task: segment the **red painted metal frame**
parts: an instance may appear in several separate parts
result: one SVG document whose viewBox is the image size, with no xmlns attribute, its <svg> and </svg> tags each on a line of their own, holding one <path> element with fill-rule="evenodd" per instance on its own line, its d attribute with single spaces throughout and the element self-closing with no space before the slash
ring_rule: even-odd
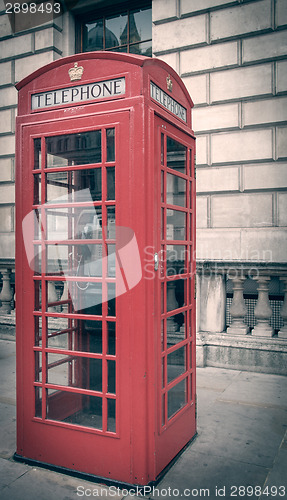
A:
<svg viewBox="0 0 287 500">
<path fill-rule="evenodd" d="M 141 485 L 154 481 L 162 470 L 194 435 L 196 430 L 194 395 L 195 391 L 194 367 L 192 372 L 193 388 L 190 404 L 173 417 L 165 428 L 161 427 L 161 393 L 160 302 L 160 280 L 157 272 L 152 279 L 146 260 L 146 248 L 155 253 L 160 251 L 160 184 L 159 141 L 161 129 L 191 148 L 193 203 L 190 213 L 192 218 L 192 248 L 195 249 L 195 192 L 194 169 L 194 139 L 191 127 L 191 114 L 192 102 L 180 78 L 168 65 L 156 59 L 110 52 L 96 52 L 76 55 L 56 61 L 38 70 L 18 84 L 19 96 L 16 147 L 17 156 L 16 191 L 17 206 L 16 219 L 17 365 L 17 454 L 22 457 L 122 482 Z M 106 359 L 117 359 L 117 394 L 109 397 L 118 399 L 117 412 L 119 423 L 116 433 L 67 424 L 35 416 L 34 399 L 34 387 L 41 387 L 45 399 L 45 391 L 41 381 L 35 381 L 35 352 L 66 354 L 74 358 L 87 357 L 97 359 L 99 355 L 77 351 L 52 349 L 45 346 L 41 347 L 34 344 L 34 318 L 41 315 L 41 311 L 34 311 L 33 281 L 47 281 L 51 276 L 34 276 L 26 258 L 22 232 L 22 219 L 35 207 L 33 197 L 33 138 L 117 126 L 116 163 L 116 225 L 132 228 L 136 236 L 141 259 L 143 276 L 138 285 L 117 298 L 117 326 L 118 348 L 115 358 L 107 355 Z M 75 62 L 85 67 L 81 84 L 122 76 L 126 77 L 126 94 L 118 98 L 108 99 L 30 112 L 31 93 L 73 86 L 68 80 L 68 70 Z M 150 80 L 187 109 L 187 123 L 181 120 L 150 98 Z M 195 368 L 195 311 L 193 294 L 189 283 L 188 287 L 191 303 L 193 362 Z M 48 312 L 47 317 L 94 319 L 98 317 L 79 314 Z M 98 393 L 87 389 L 60 387 L 65 392 L 94 395 Z M 173 81 L 172 93 L 166 89 L 167 76 Z M 189 277 L 195 274 L 195 259 L 194 252 Z M 46 309 L 46 294 L 43 293 L 42 311 Z M 46 370 L 46 356 L 43 354 L 42 373 Z M 72 244 L 81 244 L 82 240 L 73 240 Z M 62 276 L 54 276 L 53 280 L 60 281 Z M 49 383 L 48 388 L 58 387 Z M 104 204 L 95 202 L 93 206 Z M 101 281 L 93 277 L 94 282 Z M 115 202 L 104 202 L 111 205 Z"/>
</svg>

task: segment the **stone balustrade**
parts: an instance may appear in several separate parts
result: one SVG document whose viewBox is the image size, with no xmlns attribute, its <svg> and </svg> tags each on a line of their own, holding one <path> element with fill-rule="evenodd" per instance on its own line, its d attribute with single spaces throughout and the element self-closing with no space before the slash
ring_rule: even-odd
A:
<svg viewBox="0 0 287 500">
<path fill-rule="evenodd" d="M 267 337 L 278 336 L 287 340 L 287 267 L 283 265 L 252 264 L 239 262 L 237 266 L 234 262 L 228 263 L 218 262 L 198 261 L 197 266 L 197 332 L 223 333 L 230 335 L 251 335 L 261 337 Z M 14 262 L 6 260 L 4 264 L 0 262 L 0 271 L 2 279 L 2 288 L 0 294 L 0 315 L 10 314 L 14 309 L 15 302 L 14 283 L 14 275 L 15 271 Z M 269 290 L 270 278 L 276 276 L 282 282 L 280 295 L 285 297 L 280 309 L 281 327 L 276 332 L 271 322 L 272 310 L 269 298 Z M 244 297 L 244 284 L 247 279 L 252 279 L 256 283 L 257 297 L 256 304 L 254 308 L 255 326 L 248 325 L 248 319 L 246 301 Z M 48 281 L 48 288 L 49 303 L 67 299 L 67 289 L 64 282 L 64 288 L 58 289 L 53 281 Z M 226 286 L 227 280 L 231 280 L 233 294 L 229 312 L 231 319 L 226 325 Z M 173 290 L 170 286 L 168 300 L 173 300 Z M 50 305 L 49 311 L 58 311 L 59 306 Z"/>
<path fill-rule="evenodd" d="M 241 262 L 237 264 L 233 262 L 228 263 L 218 262 L 197 262 L 197 332 L 221 333 L 225 331 L 227 335 L 251 335 L 260 337 L 287 338 L 287 265 L 248 263 Z M 243 293 L 246 280 L 253 280 L 256 297 L 256 304 L 254 308 L 255 325 L 248 324 L 248 314 L 246 302 L 249 296 Z M 277 324 L 283 324 L 282 328 L 276 330 L 272 325 L 272 310 L 270 300 L 270 283 L 272 277 L 283 283 L 283 287 L 278 285 L 277 297 L 278 303 L 275 314 L 277 314 Z M 230 322 L 226 324 L 226 289 L 227 280 L 232 283 L 232 301 L 229 308 Z M 285 298 L 282 306 L 280 298 L 285 294 Z"/>
<path fill-rule="evenodd" d="M 222 262 L 198 261 L 197 266 L 197 299 L 196 304 L 197 360 L 198 366 L 225 366 L 249 370 L 286 374 L 287 344 L 287 264 L 236 262 Z M 0 323 L 13 324 L 15 302 L 14 287 L 14 262 L 7 261 L 0 263 L 2 287 L 0 294 Z M 49 312 L 67 311 L 68 297 L 66 283 L 48 281 Z M 172 321 L 168 331 L 171 341 L 185 335 L 183 326 L 179 323 L 177 329 Z M 171 306 L 175 296 L 173 286 L 169 286 L 167 299 Z M 246 293 L 247 283 L 252 287 L 253 293 Z M 274 294 L 274 282 L 277 288 Z"/>
</svg>

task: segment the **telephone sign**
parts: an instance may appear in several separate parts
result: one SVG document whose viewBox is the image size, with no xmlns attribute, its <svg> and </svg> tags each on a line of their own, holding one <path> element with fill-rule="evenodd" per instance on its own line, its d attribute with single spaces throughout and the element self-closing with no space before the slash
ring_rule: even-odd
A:
<svg viewBox="0 0 287 500">
<path fill-rule="evenodd" d="M 106 482 L 118 482 L 128 485 L 144 485 L 156 481 L 167 466 L 196 433 L 195 392 L 195 181 L 194 171 L 195 141 L 191 125 L 192 102 L 182 81 L 172 68 L 158 59 L 111 52 L 90 52 L 59 59 L 38 70 L 17 84 L 19 94 L 16 153 L 16 188 L 17 402 L 17 444 L 16 459 L 88 475 Z"/>
<path fill-rule="evenodd" d="M 125 94 L 125 77 L 117 79 L 83 85 L 79 85 L 51 91 L 33 94 L 31 97 L 31 106 L 32 110 L 36 110 L 46 108 L 53 106 L 60 106 L 66 104 L 70 104 L 79 103 L 85 101 L 93 101 L 100 98 L 123 95 Z"/>
</svg>

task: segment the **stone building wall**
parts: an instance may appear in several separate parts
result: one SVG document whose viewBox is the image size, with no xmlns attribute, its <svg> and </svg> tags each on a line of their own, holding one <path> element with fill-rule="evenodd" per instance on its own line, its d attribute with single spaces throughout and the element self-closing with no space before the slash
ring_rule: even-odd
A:
<svg viewBox="0 0 287 500">
<path fill-rule="evenodd" d="M 287 258 L 286 228 L 287 224 L 287 52 L 287 0 L 254 0 L 250 1 L 206 0 L 154 0 L 153 5 L 153 50 L 155 55 L 168 63 L 180 74 L 194 100 L 193 125 L 197 140 L 197 258 L 205 260 L 238 260 L 286 262 Z"/>
<path fill-rule="evenodd" d="M 15 170 L 14 164 L 15 152 L 15 119 L 17 111 L 17 92 L 14 85 L 23 78 L 40 67 L 53 61 L 60 57 L 74 53 L 74 25 L 72 16 L 68 13 L 48 23 L 35 27 L 31 27 L 17 33 L 12 32 L 8 16 L 5 12 L 5 5 L 4 0 L 0 0 L 0 127 L 0 259 L 10 259 L 15 257 L 14 218 L 15 194 L 14 190 Z"/>
</svg>

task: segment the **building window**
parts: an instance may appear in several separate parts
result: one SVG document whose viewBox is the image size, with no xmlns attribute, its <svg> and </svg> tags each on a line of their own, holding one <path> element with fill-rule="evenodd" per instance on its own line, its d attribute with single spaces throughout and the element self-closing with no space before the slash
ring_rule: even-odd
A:
<svg viewBox="0 0 287 500">
<path fill-rule="evenodd" d="M 83 52 L 101 50 L 123 52 L 148 56 L 152 57 L 152 16 L 151 1 L 135 8 L 123 8 L 116 11 L 99 11 L 91 13 L 85 18 L 79 19 L 78 26 L 78 35 L 77 52 Z"/>
</svg>

